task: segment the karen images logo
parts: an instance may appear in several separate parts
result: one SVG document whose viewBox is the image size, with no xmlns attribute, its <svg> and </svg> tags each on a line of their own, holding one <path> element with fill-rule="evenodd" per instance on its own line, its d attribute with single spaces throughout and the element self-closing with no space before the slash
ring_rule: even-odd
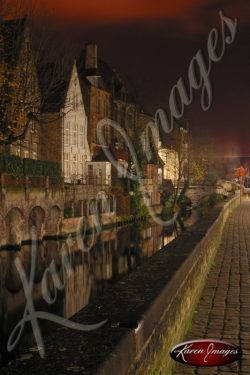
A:
<svg viewBox="0 0 250 375">
<path fill-rule="evenodd" d="M 216 340 L 205 339 L 203 340 L 197 340 L 187 341 L 179 344 L 172 348 L 170 355 L 173 359 L 180 363 L 192 366 L 201 366 L 205 367 L 214 366 L 226 365 L 231 363 L 240 359 L 242 355 L 242 350 L 237 346 L 233 344 L 227 342 Z"/>
</svg>

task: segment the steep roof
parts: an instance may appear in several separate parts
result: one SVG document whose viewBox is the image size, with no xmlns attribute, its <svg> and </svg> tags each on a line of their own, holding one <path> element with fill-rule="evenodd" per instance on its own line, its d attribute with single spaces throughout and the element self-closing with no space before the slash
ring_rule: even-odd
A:
<svg viewBox="0 0 250 375">
<path fill-rule="evenodd" d="M 42 97 L 42 111 L 46 113 L 51 113 L 60 111 L 64 104 L 69 83 L 72 71 L 73 61 L 66 62 L 49 62 L 39 67 L 38 72 L 39 81 Z"/>
<path fill-rule="evenodd" d="M 126 97 L 126 101 L 133 103 L 135 103 L 135 99 L 133 95 L 128 91 L 122 79 L 116 71 L 105 61 L 98 57 L 98 68 L 93 71 L 93 74 L 99 76 L 98 81 L 98 88 L 104 90 L 113 94 L 115 99 L 119 99 L 123 100 L 124 94 Z M 90 72 L 86 70 L 85 65 L 86 51 L 85 49 L 81 51 L 77 60 L 77 64 L 80 77 L 83 78 Z"/>
<path fill-rule="evenodd" d="M 115 149 L 115 148 L 111 146 L 108 148 L 111 154 L 114 158 L 116 160 L 121 160 L 128 161 L 128 153 L 124 150 L 119 149 Z M 95 152 L 93 156 L 92 161 L 110 161 L 107 157 L 102 147 L 98 147 Z"/>
<path fill-rule="evenodd" d="M 1 47 L 1 55 L 5 63 L 11 66 L 16 66 L 17 62 L 22 46 L 24 36 L 27 26 L 28 22 L 26 17 L 18 19 L 2 21 L 0 25 Z"/>
<path fill-rule="evenodd" d="M 188 131 L 186 123 L 183 119 L 180 120 L 174 120 L 174 124 L 173 129 L 170 133 L 166 133 L 162 128 L 162 126 L 159 126 L 159 132 L 160 140 L 162 144 L 162 148 L 172 148 L 177 151 L 179 150 L 180 140 L 180 136 L 181 134 L 180 129 L 182 128 Z M 170 112 L 166 110 L 167 115 L 170 117 L 169 113 Z"/>
</svg>

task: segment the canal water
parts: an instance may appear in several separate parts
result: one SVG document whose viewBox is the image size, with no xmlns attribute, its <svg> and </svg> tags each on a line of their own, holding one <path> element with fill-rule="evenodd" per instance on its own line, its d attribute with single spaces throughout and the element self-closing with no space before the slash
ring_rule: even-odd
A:
<svg viewBox="0 0 250 375">
<path fill-rule="evenodd" d="M 91 245 L 88 251 L 79 249 L 79 245 L 74 237 L 70 237 L 65 240 L 47 240 L 35 244 L 36 253 L 34 279 L 32 282 L 32 297 L 36 311 L 46 311 L 67 318 L 71 317 L 88 304 L 97 296 L 127 273 L 132 271 L 146 259 L 150 257 L 174 239 L 178 235 L 177 227 L 164 229 L 155 223 L 136 222 L 132 225 L 106 230 L 95 236 L 86 236 L 86 242 Z M 17 355 L 22 347 L 34 345 L 34 338 L 30 323 L 26 323 L 22 337 L 15 349 L 10 352 L 6 350 L 8 338 L 16 325 L 23 317 L 27 300 L 20 276 L 20 266 L 29 281 L 34 259 L 30 245 L 25 245 L 18 251 L 0 251 L 0 364 L 10 360 Z M 66 282 L 59 292 L 55 290 L 56 276 Z M 65 272 L 70 269 L 67 267 L 67 259 L 71 259 L 70 272 Z M 57 274 L 44 271 L 49 268 L 56 270 Z M 48 328 L 45 324 L 42 329 L 43 335 Z M 62 254 L 70 256 L 64 258 Z"/>
</svg>

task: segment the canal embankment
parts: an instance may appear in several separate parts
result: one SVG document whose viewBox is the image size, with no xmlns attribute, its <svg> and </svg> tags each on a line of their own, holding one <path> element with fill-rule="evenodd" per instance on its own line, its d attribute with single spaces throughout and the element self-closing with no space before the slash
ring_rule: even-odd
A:
<svg viewBox="0 0 250 375">
<path fill-rule="evenodd" d="M 56 326 L 51 329 L 51 334 L 44 338 L 44 345 L 46 353 L 44 360 L 40 357 L 36 347 L 28 348 L 22 356 L 1 369 L 1 374 L 30 374 L 34 369 L 41 374 L 96 374 L 101 375 L 112 374 L 116 375 L 135 374 L 169 374 L 172 364 L 169 355 L 170 348 L 181 340 L 184 336 L 195 307 L 205 283 L 206 278 L 220 242 L 221 234 L 226 220 L 229 214 L 238 203 L 238 197 L 224 203 L 220 203 L 210 213 L 184 232 L 173 241 L 146 261 L 134 271 L 126 275 L 117 283 L 74 316 L 72 320 L 79 323 L 92 324 L 107 320 L 106 324 L 94 331 L 84 332 Z"/>
</svg>

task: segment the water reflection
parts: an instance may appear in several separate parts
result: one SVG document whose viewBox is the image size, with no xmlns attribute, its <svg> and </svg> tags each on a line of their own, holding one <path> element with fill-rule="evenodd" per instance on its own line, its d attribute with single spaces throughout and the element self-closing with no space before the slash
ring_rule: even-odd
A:
<svg viewBox="0 0 250 375">
<path fill-rule="evenodd" d="M 150 257 L 165 245 L 174 239 L 177 233 L 176 228 L 169 228 L 165 230 L 160 226 L 154 223 L 137 222 L 129 226 L 102 231 L 95 239 L 94 243 L 89 252 L 80 251 L 76 241 L 43 241 L 38 243 L 37 260 L 33 292 L 33 299 L 37 309 L 52 312 L 58 315 L 70 318 L 100 293 L 128 272 L 133 270 L 142 263 L 144 259 Z M 0 361 L 11 359 L 16 353 L 6 353 L 6 342 L 14 326 L 22 318 L 26 301 L 20 278 L 14 263 L 15 258 L 19 257 L 28 276 L 30 272 L 31 260 L 31 248 L 28 244 L 19 251 L 0 251 L 0 345 L 1 349 Z M 63 280 L 63 270 L 61 256 L 63 245 L 71 252 L 73 272 L 67 275 L 65 289 L 59 293 L 54 304 L 48 305 L 43 298 L 41 285 L 45 269 L 54 261 L 61 278 Z M 33 344 L 33 338 L 31 327 L 27 324 L 19 347 Z M 54 292 L 52 278 L 48 278 L 47 283 L 52 296 Z M 87 243 L 93 239 L 87 237 Z"/>
</svg>

